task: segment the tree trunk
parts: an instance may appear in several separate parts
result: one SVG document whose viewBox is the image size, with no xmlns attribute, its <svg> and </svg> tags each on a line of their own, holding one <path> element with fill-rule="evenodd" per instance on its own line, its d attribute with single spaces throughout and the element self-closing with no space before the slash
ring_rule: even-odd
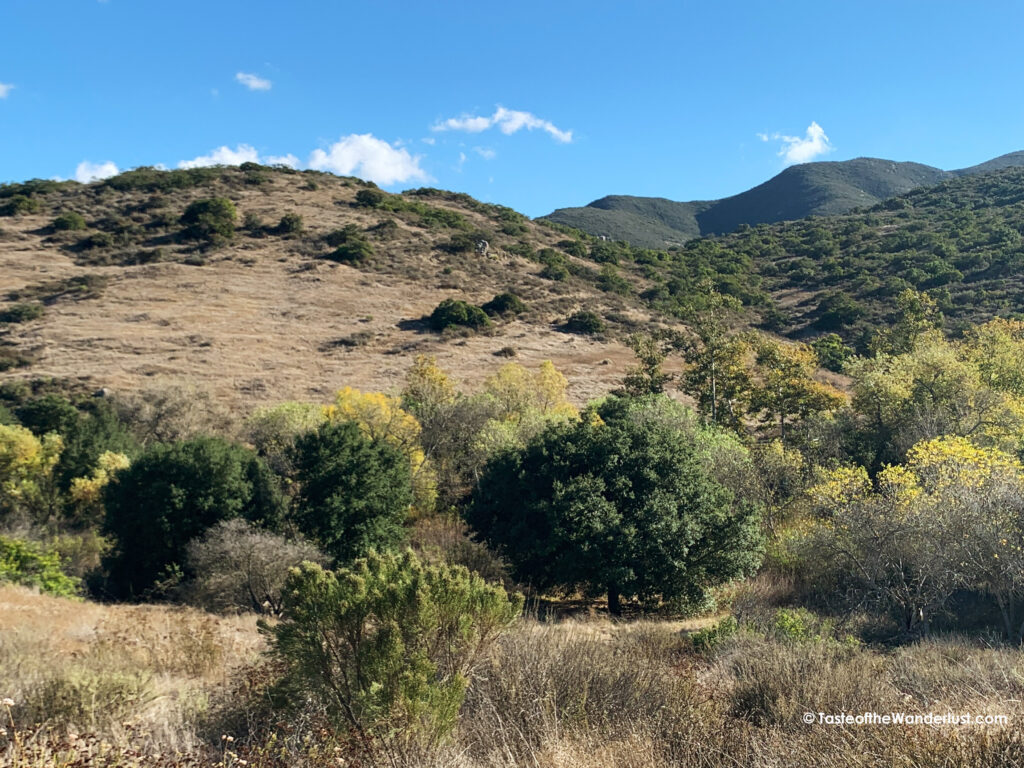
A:
<svg viewBox="0 0 1024 768">
<path fill-rule="evenodd" d="M 616 584 L 608 584 L 608 611 L 611 616 L 621 616 L 621 607 L 619 589 Z"/>
</svg>

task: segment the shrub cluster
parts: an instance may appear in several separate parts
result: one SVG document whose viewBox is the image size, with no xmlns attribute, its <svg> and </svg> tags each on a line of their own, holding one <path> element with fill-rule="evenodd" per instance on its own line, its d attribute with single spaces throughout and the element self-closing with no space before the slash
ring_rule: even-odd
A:
<svg viewBox="0 0 1024 768">
<path fill-rule="evenodd" d="M 327 234 L 324 239 L 327 245 L 335 249 L 323 257 L 340 263 L 351 264 L 361 264 L 373 256 L 374 252 L 373 246 L 365 237 L 356 225 L 350 224 L 341 229 L 333 231 Z"/>
<path fill-rule="evenodd" d="M 480 330 L 491 326 L 491 321 L 486 312 L 482 309 L 463 300 L 451 299 L 445 299 L 435 308 L 429 317 L 429 324 L 433 330 L 440 332 L 450 328 L 467 328 L 475 330 Z"/>
<path fill-rule="evenodd" d="M 212 242 L 218 239 L 229 239 L 233 237 L 237 216 L 237 211 L 234 204 L 230 199 L 221 197 L 196 200 L 187 207 L 179 222 L 185 227 L 184 233 L 187 237 L 197 240 Z"/>
<path fill-rule="evenodd" d="M 571 333 L 586 335 L 593 335 L 603 333 L 607 327 L 605 321 L 595 312 L 588 310 L 582 310 L 571 315 L 564 325 L 565 330 Z"/>
</svg>

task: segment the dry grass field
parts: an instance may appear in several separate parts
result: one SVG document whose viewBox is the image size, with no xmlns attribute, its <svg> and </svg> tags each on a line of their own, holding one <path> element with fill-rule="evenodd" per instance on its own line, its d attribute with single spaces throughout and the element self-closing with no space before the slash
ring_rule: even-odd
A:
<svg viewBox="0 0 1024 768">
<path fill-rule="evenodd" d="M 1024 714 L 1024 664 L 1018 651 L 953 638 L 935 639 L 885 652 L 831 641 L 797 641 L 754 630 L 744 631 L 706 652 L 695 651 L 685 636 L 710 622 L 615 622 L 592 616 L 544 623 L 524 618 L 492 648 L 473 679 L 454 738 L 434 750 L 406 753 L 398 765 L 461 768 L 648 768 L 654 766 L 825 766 L 975 767 L 1024 765 L 1024 747 L 1018 722 Z M 251 616 L 216 616 L 178 607 L 102 605 L 51 598 L 10 586 L 0 589 L 0 694 L 15 703 L 0 709 L 6 720 L 0 742 L 0 764 L 22 768 L 89 766 L 332 766 L 359 765 L 322 725 L 316 711 L 274 715 L 266 705 L 267 664 L 259 658 L 264 643 Z M 804 711 L 1007 714 L 1009 725 L 931 726 L 832 726 L 802 723 Z"/>
<path fill-rule="evenodd" d="M 192 382 L 226 403 L 266 403 L 292 399 L 323 400 L 343 385 L 383 391 L 394 389 L 417 354 L 436 355 L 439 363 L 469 385 L 477 384 L 505 361 L 494 353 L 511 346 L 518 361 L 531 368 L 549 359 L 570 378 L 570 398 L 579 403 L 609 390 L 619 381 L 632 356 L 621 340 L 632 323 L 647 324 L 651 316 L 620 296 L 604 293 L 585 281 L 554 282 L 536 276 L 541 266 L 503 248 L 514 241 L 545 248 L 563 239 L 558 233 L 525 221 L 524 232 L 513 238 L 495 233 L 490 255 L 451 255 L 437 249 L 453 232 L 425 228 L 377 210 L 353 206 L 357 185 L 328 175 L 308 189 L 299 175 L 271 174 L 258 187 L 225 183 L 156 195 L 136 190 L 121 192 L 93 184 L 49 194 L 39 212 L 0 219 L 0 298 L 39 296 L 46 306 L 44 317 L 5 328 L 3 342 L 32 363 L 1 374 L 4 378 L 55 377 L 93 388 L 135 392 L 161 382 Z M 302 236 L 251 236 L 241 229 L 229 243 L 208 252 L 174 240 L 175 224 L 153 228 L 154 210 L 173 223 L 191 200 L 216 194 L 232 198 L 241 216 L 257 217 L 271 227 L 286 213 L 298 213 L 306 223 Z M 490 333 L 462 338 L 443 338 L 417 322 L 446 297 L 480 304 L 505 290 L 514 290 L 528 303 L 528 313 Z M 397 218 L 398 230 L 376 244 L 371 264 L 357 268 L 325 260 L 317 238 L 350 223 L 367 230 L 386 218 Z M 559 332 L 558 325 L 580 308 L 617 313 L 623 324 L 601 339 Z M 83 251 L 76 243 L 94 227 L 133 227 L 128 244 Z M 50 224 L 58 213 L 81 212 L 90 224 L 86 232 L 54 232 Z M 453 210 L 480 229 L 495 227 L 484 215 L 455 202 L 430 200 L 431 206 Z M 90 292 L 61 291 L 68 281 L 87 277 L 101 286 Z M 149 254 L 159 248 L 162 261 L 135 265 L 134 252 Z"/>
</svg>

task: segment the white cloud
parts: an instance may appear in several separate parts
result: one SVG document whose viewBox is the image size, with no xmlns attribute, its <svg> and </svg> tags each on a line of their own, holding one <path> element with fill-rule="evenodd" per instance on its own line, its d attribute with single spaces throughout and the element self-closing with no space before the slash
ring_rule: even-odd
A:
<svg viewBox="0 0 1024 768">
<path fill-rule="evenodd" d="M 262 78 L 255 74 L 250 73 L 238 72 L 235 77 L 236 81 L 243 85 L 250 90 L 257 91 L 269 91 L 272 87 L 272 83 L 269 79 Z"/>
<path fill-rule="evenodd" d="M 299 164 L 299 158 L 289 152 L 288 154 L 281 156 L 266 156 L 261 160 L 262 164 L 269 165 L 281 165 L 293 168 L 297 168 Z"/>
<path fill-rule="evenodd" d="M 463 131 L 476 134 L 496 126 L 504 134 L 511 135 L 524 128 L 528 130 L 540 129 L 546 132 L 559 142 L 568 143 L 572 141 L 572 131 L 563 131 L 549 121 L 539 118 L 531 113 L 523 111 L 509 110 L 499 106 L 491 117 L 483 116 L 464 115 L 442 121 L 431 128 L 435 131 Z"/>
<path fill-rule="evenodd" d="M 429 177 L 419 164 L 421 157 L 411 155 L 405 148 L 398 148 L 370 134 L 351 134 L 330 145 L 326 151 L 319 149 L 312 151 L 308 164 L 310 168 L 332 172 L 341 175 L 353 175 L 385 186 L 414 179 L 427 181 Z"/>
<path fill-rule="evenodd" d="M 219 165 L 233 166 L 248 162 L 261 163 L 258 151 L 249 144 L 238 144 L 234 150 L 226 146 L 222 146 L 213 150 L 208 154 L 178 163 L 178 168 L 187 169 Z"/>
<path fill-rule="evenodd" d="M 769 135 L 761 133 L 757 134 L 762 141 L 779 141 L 783 143 L 777 154 L 785 159 L 786 165 L 804 163 L 830 152 L 834 149 L 821 126 L 812 121 L 804 137 L 789 136 L 778 133 Z"/>
<path fill-rule="evenodd" d="M 87 161 L 83 161 L 76 166 L 75 178 L 78 182 L 85 183 L 105 179 L 117 175 L 120 171 L 114 162 L 108 161 L 101 163 L 94 163 Z"/>
<path fill-rule="evenodd" d="M 482 147 L 476 146 L 478 147 L 473 147 L 473 151 L 481 157 L 486 160 L 490 160 L 495 158 L 497 153 L 493 149 Z"/>
<path fill-rule="evenodd" d="M 426 138 L 422 138 L 421 141 L 425 144 L 432 146 L 435 145 L 436 141 L 433 137 L 428 137 Z"/>
<path fill-rule="evenodd" d="M 11 84 L 0 83 L 0 99 L 3 99 L 7 97 L 11 90 L 13 90 L 15 86 Z"/>
</svg>

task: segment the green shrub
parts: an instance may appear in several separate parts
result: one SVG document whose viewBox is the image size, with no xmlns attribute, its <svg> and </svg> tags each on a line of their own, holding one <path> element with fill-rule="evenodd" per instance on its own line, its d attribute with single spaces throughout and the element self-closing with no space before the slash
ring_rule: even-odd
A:
<svg viewBox="0 0 1024 768">
<path fill-rule="evenodd" d="M 854 350 L 844 344 L 842 338 L 837 334 L 831 333 L 813 340 L 810 344 L 816 355 L 820 366 L 835 372 L 842 372 L 845 362 L 854 355 Z"/>
<path fill-rule="evenodd" d="M 563 281 L 567 280 L 569 276 L 569 272 L 567 267 L 561 264 L 548 264 L 540 271 L 539 276 L 543 278 L 555 281 Z"/>
<path fill-rule="evenodd" d="M 596 313 L 588 310 L 584 310 L 574 313 L 567 321 L 564 327 L 566 331 L 577 334 L 586 335 L 592 335 L 601 333 L 606 330 L 606 325 L 603 319 Z"/>
<path fill-rule="evenodd" d="M 303 231 L 304 225 L 301 215 L 294 213 L 288 213 L 283 216 L 276 228 L 275 232 L 280 235 L 298 234 Z"/>
<path fill-rule="evenodd" d="M 355 745 L 370 753 L 380 749 L 393 753 L 436 743 L 454 729 L 471 674 L 486 649 L 521 612 L 522 596 L 509 597 L 502 587 L 492 586 L 460 566 L 423 565 L 410 550 L 401 555 L 371 555 L 333 573 L 308 562 L 292 573 L 285 590 L 285 618 L 275 626 L 262 626 L 270 638 L 272 654 L 287 666 L 286 688 L 301 702 L 311 695 L 320 702 L 338 726 L 351 732 Z"/>
<path fill-rule="evenodd" d="M 249 211 L 244 214 L 243 219 L 242 226 L 251 236 L 261 237 L 264 233 L 265 228 L 262 218 L 255 212 Z"/>
<path fill-rule="evenodd" d="M 83 216 L 75 212 L 68 212 L 60 215 L 53 220 L 52 225 L 53 229 L 60 231 L 69 231 L 86 229 L 86 222 Z"/>
<path fill-rule="evenodd" d="M 726 640 L 736 635 L 739 629 L 738 620 L 733 616 L 729 616 L 710 626 L 692 633 L 687 637 L 695 651 L 705 653 L 713 651 Z"/>
<path fill-rule="evenodd" d="M 413 501 L 409 460 L 398 448 L 383 440 L 374 440 L 365 435 L 356 422 L 325 422 L 315 431 L 298 436 L 291 457 L 299 490 L 296 496 L 296 520 L 302 532 L 320 543 L 325 552 L 343 563 L 365 555 L 371 550 L 381 551 L 397 545 L 403 534 L 403 525 Z"/>
<path fill-rule="evenodd" d="M 185 226 L 185 235 L 193 239 L 211 241 L 219 238 L 230 239 L 234 234 L 234 229 L 237 218 L 237 211 L 233 202 L 225 197 L 196 200 L 189 205 L 180 219 L 180 223 Z"/>
<path fill-rule="evenodd" d="M 80 240 L 76 246 L 84 250 L 92 250 L 112 247 L 115 243 L 115 238 L 111 233 L 99 231 L 92 234 Z"/>
<path fill-rule="evenodd" d="M 324 257 L 340 263 L 360 264 L 373 256 L 374 252 L 373 246 L 363 235 L 357 226 L 350 224 L 339 230 L 332 231 L 325 236 L 326 243 L 335 249 Z"/>
<path fill-rule="evenodd" d="M 36 588 L 45 593 L 65 597 L 75 596 L 79 592 L 80 582 L 76 579 L 65 574 L 62 569 L 60 555 L 51 549 L 40 544 L 0 535 L 0 583 L 7 582 Z"/>
<path fill-rule="evenodd" d="M 597 282 L 599 288 L 604 291 L 625 295 L 630 293 L 632 289 L 631 284 L 619 274 L 618 270 L 610 263 L 604 265 L 599 274 Z"/>
<path fill-rule="evenodd" d="M 392 239 L 398 235 L 400 230 L 397 223 L 394 219 L 388 218 L 381 221 L 370 229 L 374 236 L 382 240 L 387 240 Z"/>
<path fill-rule="evenodd" d="M 525 303 L 516 295 L 509 292 L 505 292 L 497 295 L 490 301 L 482 305 L 481 309 L 487 314 L 492 316 L 517 315 L 525 312 L 527 308 Z"/>
<path fill-rule="evenodd" d="M 558 248 L 570 255 L 581 258 L 585 257 L 589 254 L 586 245 L 582 242 L 578 240 L 563 240 L 557 243 Z"/>
<path fill-rule="evenodd" d="M 436 331 L 442 331 L 450 327 L 465 327 L 477 330 L 491 326 L 491 322 L 484 310 L 461 300 L 451 299 L 445 299 L 435 308 L 429 318 L 430 326 Z"/>
<path fill-rule="evenodd" d="M 489 240 L 490 236 L 487 232 L 475 231 L 473 232 L 459 232 L 455 234 L 447 241 L 438 245 L 439 249 L 454 255 L 464 253 L 475 251 L 478 242 Z"/>
<path fill-rule="evenodd" d="M 18 303 L 4 310 L 0 310 L 0 323 L 22 323 L 40 318 L 44 313 L 44 309 L 41 304 L 29 303 Z"/>
<path fill-rule="evenodd" d="M 13 216 L 39 212 L 41 204 L 37 199 L 23 195 L 14 195 L 9 198 L 7 202 L 0 210 L 0 215 Z"/>
<path fill-rule="evenodd" d="M 360 189 L 356 194 L 355 199 L 356 204 L 363 207 L 377 208 L 381 206 L 388 197 L 386 193 L 379 189 L 371 188 Z"/>
</svg>

